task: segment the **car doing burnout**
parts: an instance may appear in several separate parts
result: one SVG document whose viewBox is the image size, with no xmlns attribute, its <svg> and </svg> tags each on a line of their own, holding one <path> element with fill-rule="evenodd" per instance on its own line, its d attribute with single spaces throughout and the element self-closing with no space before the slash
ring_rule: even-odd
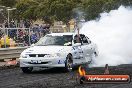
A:
<svg viewBox="0 0 132 88">
<path fill-rule="evenodd" d="M 63 67 L 66 71 L 70 71 L 73 67 L 78 65 L 81 64 L 88 63 L 92 61 L 93 56 L 97 56 L 98 55 L 97 46 L 92 42 L 91 42 L 89 38 L 83 34 L 79 34 L 79 35 L 75 33 L 50 33 L 52 34 L 48 34 L 43 37 L 35 44 L 29 48 L 23 51 L 20 56 L 19 61 L 20 59 L 20 66 L 22 70 L 24 73 L 28 73 L 32 71 L 33 69 L 33 67 L 53 68 L 56 67 Z"/>
</svg>

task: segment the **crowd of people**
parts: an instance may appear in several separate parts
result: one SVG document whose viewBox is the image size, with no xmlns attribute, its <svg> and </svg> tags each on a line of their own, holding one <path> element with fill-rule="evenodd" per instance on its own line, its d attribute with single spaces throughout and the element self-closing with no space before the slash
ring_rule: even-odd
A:
<svg viewBox="0 0 132 88">
<path fill-rule="evenodd" d="M 32 44 L 37 42 L 41 37 L 45 36 L 45 34 L 50 33 L 50 25 L 48 24 L 44 24 L 38 25 L 40 24 L 34 24 L 34 25 L 32 24 L 28 21 L 23 22 L 23 24 L 20 24 L 18 28 L 17 25 L 16 26 L 14 21 L 11 21 L 9 25 L 6 21 L 5 24 L 4 30 L 3 31 L 1 27 L 0 32 L 0 38 L 4 37 L 6 33 L 6 35 L 10 38 L 12 39 L 17 43 L 22 43 L 24 47 L 25 46 L 28 46 Z"/>
<path fill-rule="evenodd" d="M 18 33 L 19 31 L 18 35 L 19 33 L 18 38 L 18 40 L 17 38 L 18 42 L 23 42 L 23 44 L 27 46 L 31 44 L 36 43 L 41 37 L 46 36 L 44 35 L 50 32 L 49 27 L 50 26 L 44 25 L 44 26 L 36 24 L 34 25 L 36 26 L 34 26 L 29 29 L 19 29 Z"/>
</svg>

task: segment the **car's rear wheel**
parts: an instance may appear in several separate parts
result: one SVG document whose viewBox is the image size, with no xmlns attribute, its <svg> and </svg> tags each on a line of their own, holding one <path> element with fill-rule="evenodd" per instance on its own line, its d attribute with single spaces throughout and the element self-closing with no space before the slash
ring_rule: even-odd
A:
<svg viewBox="0 0 132 88">
<path fill-rule="evenodd" d="M 71 54 L 68 54 L 66 59 L 65 66 L 65 71 L 69 72 L 73 70 L 73 58 Z"/>
<path fill-rule="evenodd" d="M 33 69 L 33 67 L 21 67 L 21 68 L 24 74 L 25 73 L 31 73 Z"/>
</svg>

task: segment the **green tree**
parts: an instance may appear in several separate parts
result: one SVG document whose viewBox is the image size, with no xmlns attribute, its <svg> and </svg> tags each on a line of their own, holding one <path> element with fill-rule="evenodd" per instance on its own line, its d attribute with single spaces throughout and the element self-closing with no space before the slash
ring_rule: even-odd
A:
<svg viewBox="0 0 132 88">
<path fill-rule="evenodd" d="M 18 1 L 14 0 L 0 0 L 0 4 L 7 7 L 13 7 L 16 3 Z"/>
<path fill-rule="evenodd" d="M 80 14 L 84 16 L 86 20 L 90 20 L 95 19 L 100 16 L 99 15 L 99 14 L 105 11 L 106 12 L 108 12 L 113 9 L 116 9 L 121 5 L 129 6 L 132 5 L 132 0 L 0 0 L 0 5 L 3 5 L 9 7 L 16 7 L 17 9 L 14 16 L 18 19 L 20 18 L 36 20 L 37 19 L 44 19 L 46 21 L 60 21 L 67 22 L 69 19 L 74 18 L 78 16 L 77 14 L 81 12 L 82 13 L 83 11 L 83 14 Z"/>
<path fill-rule="evenodd" d="M 111 10 L 119 8 L 119 6 L 123 5 L 126 6 L 131 6 L 132 4 L 132 0 L 82 0 L 83 4 L 82 2 L 83 11 L 85 12 L 85 16 L 86 20 L 90 20 L 95 19 L 100 16 L 98 15 L 103 12 L 109 12 Z"/>
<path fill-rule="evenodd" d="M 33 19 L 35 20 L 37 18 L 46 18 L 44 17 L 51 19 L 51 20 L 55 20 L 60 21 L 60 20 L 66 22 L 70 19 L 71 19 L 72 15 L 72 12 L 73 8 L 76 8 L 76 6 L 79 2 L 80 3 L 81 0 L 20 0 L 16 5 L 17 9 L 18 17 L 22 17 L 28 19 Z"/>
<path fill-rule="evenodd" d="M 34 12 L 36 8 L 39 3 L 32 0 L 20 0 L 16 5 L 16 7 L 17 9 L 15 14 L 17 15 L 17 18 L 30 19 L 35 19 L 33 20 L 37 19 L 35 14 L 34 13 Z"/>
</svg>

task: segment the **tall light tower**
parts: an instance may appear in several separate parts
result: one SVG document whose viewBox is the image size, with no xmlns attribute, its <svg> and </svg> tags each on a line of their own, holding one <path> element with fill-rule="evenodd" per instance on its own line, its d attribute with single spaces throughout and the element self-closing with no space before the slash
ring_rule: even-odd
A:
<svg viewBox="0 0 132 88">
<path fill-rule="evenodd" d="M 1 6 L 0 4 L 0 14 L 1 18 L 0 16 L 0 22 L 3 23 L 4 19 L 5 18 L 6 18 L 3 13 L 5 6 Z"/>
<path fill-rule="evenodd" d="M 16 8 L 13 8 L 7 7 L 8 16 L 7 21 L 8 19 L 8 26 L 9 28 L 10 20 L 10 13 L 9 12 L 13 10 L 16 10 Z"/>
</svg>

